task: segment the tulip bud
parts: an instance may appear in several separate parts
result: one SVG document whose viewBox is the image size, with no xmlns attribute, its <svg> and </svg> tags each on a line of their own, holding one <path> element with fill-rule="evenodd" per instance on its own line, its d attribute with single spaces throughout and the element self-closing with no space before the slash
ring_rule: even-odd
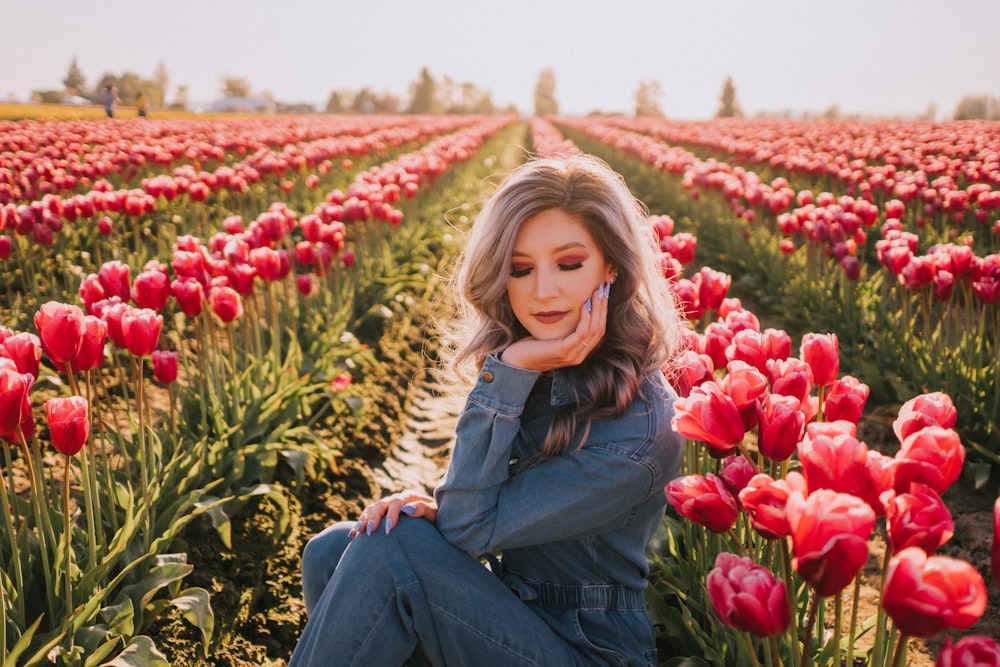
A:
<svg viewBox="0 0 1000 667">
<path fill-rule="evenodd" d="M 59 452 L 67 456 L 72 456 L 81 450 L 89 435 L 90 427 L 88 402 L 82 397 L 76 396 L 61 398 L 54 398 L 47 401 L 45 405 L 48 426 L 53 445 Z"/>
<path fill-rule="evenodd" d="M 158 382 L 165 384 L 171 384 L 176 380 L 178 368 L 178 353 L 175 351 L 156 350 L 152 352 L 152 364 L 154 376 Z"/>
<path fill-rule="evenodd" d="M 713 608 L 720 619 L 727 626 L 762 637 L 779 634 L 789 626 L 790 614 L 784 581 L 778 581 L 768 569 L 755 563 L 751 559 L 723 551 L 716 556 L 715 566 L 706 579 L 706 588 Z"/>
</svg>

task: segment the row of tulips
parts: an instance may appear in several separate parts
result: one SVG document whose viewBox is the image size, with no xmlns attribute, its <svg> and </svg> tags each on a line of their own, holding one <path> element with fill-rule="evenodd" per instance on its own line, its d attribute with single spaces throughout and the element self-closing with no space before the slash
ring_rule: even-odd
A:
<svg viewBox="0 0 1000 667">
<path fill-rule="evenodd" d="M 191 568 L 183 554 L 170 554 L 166 546 L 189 522 L 206 513 L 224 538 L 228 533 L 228 514 L 254 496 L 266 495 L 281 506 L 283 494 L 270 482 L 280 461 L 288 462 L 299 478 L 331 457 L 330 446 L 317 440 L 310 428 L 336 393 L 350 384 L 350 376 L 336 369 L 367 353 L 346 329 L 369 309 L 349 294 L 386 279 L 383 254 L 357 257 L 344 249 L 350 242 L 359 253 L 376 245 L 378 204 L 440 176 L 452 164 L 469 158 L 510 119 L 480 119 L 464 130 L 434 140 L 423 149 L 362 173 L 347 198 L 333 191 L 313 214 L 302 216 L 278 202 L 246 224 L 239 215 L 220 215 L 222 228 L 204 244 L 190 234 L 177 237 L 169 264 L 151 260 L 134 277 L 128 263 L 113 259 L 83 278 L 79 293 L 84 308 L 57 302 L 44 303 L 33 317 L 36 333 L 4 329 L 0 349 L 0 401 L 3 405 L 4 505 L 11 507 L 1 547 L 4 664 L 41 664 L 50 659 L 68 665 L 97 664 L 118 651 L 120 664 L 165 664 L 143 633 L 166 608 L 175 607 L 201 629 L 206 649 L 214 628 L 208 591 L 179 585 Z M 36 429 L 31 398 L 40 389 L 56 394 L 46 429 Z M 149 366 L 158 384 L 168 387 L 169 416 L 158 422 L 150 403 Z M 64 457 L 61 488 L 49 482 L 53 470 L 42 451 L 47 438 Z M 373 215 L 343 217 L 349 201 L 363 198 Z M 174 380 L 183 378 L 180 420 L 175 418 Z M 340 274 L 355 263 L 368 266 L 366 277 Z M 310 358 L 303 358 L 299 340 L 308 341 Z M 19 470 L 26 470 L 27 483 L 19 482 Z"/>
<path fill-rule="evenodd" d="M 670 146 L 652 137 L 625 130 L 604 119 L 559 120 L 559 124 L 638 159 L 656 171 L 682 181 L 676 190 L 696 197 L 707 184 L 718 190 L 731 211 L 734 197 L 745 197 L 750 190 L 767 203 L 783 192 L 795 197 L 809 217 L 801 219 L 775 205 L 775 234 L 745 222 L 745 215 L 729 223 L 741 232 L 724 252 L 738 261 L 753 247 L 762 255 L 760 262 L 741 262 L 740 269 L 758 272 L 784 293 L 801 290 L 803 304 L 825 303 L 825 310 L 816 314 L 833 327 L 852 327 L 843 333 L 852 344 L 852 355 L 870 355 L 870 363 L 890 367 L 902 386 L 890 388 L 903 401 L 907 392 L 944 390 L 962 403 L 959 429 L 975 452 L 984 477 L 990 465 L 1000 464 L 1000 437 L 994 417 L 1000 410 L 1000 364 L 996 350 L 1000 348 L 1000 255 L 976 256 L 966 244 L 938 244 L 919 254 L 917 235 L 902 229 L 899 210 L 887 205 L 882 213 L 869 201 L 823 193 L 814 198 L 810 192 L 793 193 L 782 178 L 769 185 L 751 172 L 710 159 L 704 161 L 683 148 Z M 801 229 L 807 238 L 801 246 L 783 235 Z M 707 215 L 713 203 L 700 199 L 701 214 L 696 207 L 692 215 Z M 775 267 L 784 267 L 782 274 L 795 284 L 777 284 Z M 868 238 L 870 229 L 881 220 L 881 239 Z M 817 216 L 824 210 L 822 225 Z"/>
<path fill-rule="evenodd" d="M 885 205 L 890 199 L 906 210 L 905 220 L 917 228 L 932 227 L 961 233 L 994 223 L 1000 211 L 1000 152 L 996 146 L 997 123 L 978 121 L 956 123 L 880 122 L 841 121 L 822 123 L 783 120 L 767 121 L 686 122 L 652 118 L 615 120 L 618 126 L 654 136 L 671 144 L 693 146 L 721 153 L 727 160 L 783 173 L 794 179 L 826 184 L 827 189 L 841 189 L 848 195 Z"/>
<path fill-rule="evenodd" d="M 683 303 L 694 293 L 701 308 L 685 310 L 695 324 L 677 367 L 667 375 L 679 393 L 673 427 L 690 441 L 684 459 L 684 476 L 668 484 L 664 492 L 676 515 L 666 521 L 669 537 L 653 560 L 658 576 L 650 601 L 662 616 L 677 655 L 689 651 L 716 665 L 850 665 L 863 656 L 867 665 L 907 665 L 907 640 L 973 626 L 986 609 L 987 591 L 982 575 L 969 563 L 935 553 L 953 534 L 953 522 L 941 496 L 959 477 L 966 453 L 954 426 L 958 414 L 948 395 L 936 391 L 906 401 L 892 425 L 901 447 L 891 458 L 860 441 L 857 431 L 870 390 L 855 377 L 841 375 L 837 335 L 806 333 L 794 357 L 792 339 L 784 330 L 761 328 L 758 318 L 727 294 L 732 277 L 703 266 L 689 281 L 670 269 L 666 274 Z M 869 543 L 876 528 L 887 541 L 875 617 L 858 618 L 859 594 Z M 1000 665 L 1000 645 L 985 636 L 971 635 L 943 648 L 938 665 Z M 672 226 L 666 216 L 651 216 L 648 224 L 663 248 L 671 247 Z M 1000 586 L 1000 526 L 994 528 L 992 575 Z M 863 650 L 858 640 L 873 627 L 876 638 Z M 850 601 L 850 620 L 845 622 L 845 598 Z M 834 618 L 823 621 L 831 600 Z M 666 250 L 665 265 L 679 260 Z M 994 520 L 1000 524 L 1000 498 Z"/>
</svg>

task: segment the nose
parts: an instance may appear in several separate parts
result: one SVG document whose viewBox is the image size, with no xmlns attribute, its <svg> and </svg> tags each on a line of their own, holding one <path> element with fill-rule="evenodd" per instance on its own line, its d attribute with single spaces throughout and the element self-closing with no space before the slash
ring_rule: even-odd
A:
<svg viewBox="0 0 1000 667">
<path fill-rule="evenodd" d="M 551 298 L 557 296 L 559 291 L 558 289 L 557 276 L 554 271 L 547 269 L 541 269 L 536 272 L 535 294 L 538 299 L 542 300 Z"/>
</svg>

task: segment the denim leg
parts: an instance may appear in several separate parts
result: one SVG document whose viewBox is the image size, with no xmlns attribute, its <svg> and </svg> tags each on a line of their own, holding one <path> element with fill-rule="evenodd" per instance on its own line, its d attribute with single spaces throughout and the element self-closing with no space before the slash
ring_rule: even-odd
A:
<svg viewBox="0 0 1000 667">
<path fill-rule="evenodd" d="M 431 665 L 537 666 L 581 664 L 578 654 L 477 559 L 454 547 L 441 536 L 434 525 L 422 519 L 403 518 L 387 537 L 382 531 L 354 538 L 340 559 L 333 574 L 316 603 L 288 667 L 324 667 L 328 665 L 393 667 L 404 664 L 419 647 Z M 325 546 L 309 556 L 334 552 L 332 536 L 318 542 Z M 311 585 L 322 580 L 322 567 L 310 574 Z"/>
<path fill-rule="evenodd" d="M 314 609 L 342 556 L 351 541 L 349 533 L 355 522 L 343 521 L 329 526 L 310 540 L 303 551 L 301 568 L 303 595 L 307 613 L 311 615 Z"/>
</svg>

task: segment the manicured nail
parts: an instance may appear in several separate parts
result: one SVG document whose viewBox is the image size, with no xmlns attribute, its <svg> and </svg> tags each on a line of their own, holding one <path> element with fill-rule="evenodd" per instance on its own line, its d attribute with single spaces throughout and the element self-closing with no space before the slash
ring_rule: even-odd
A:
<svg viewBox="0 0 1000 667">
<path fill-rule="evenodd" d="M 371 535 L 375 527 L 375 523 L 374 520 L 369 520 L 367 524 L 366 533 L 367 535 Z"/>
<path fill-rule="evenodd" d="M 392 529 L 393 521 L 392 519 L 387 519 L 386 521 L 385 530 L 385 534 L 388 535 Z"/>
<path fill-rule="evenodd" d="M 585 309 L 589 312 L 591 311 L 592 307 L 592 303 L 591 298 L 588 297 L 587 301 L 585 303 Z"/>
<path fill-rule="evenodd" d="M 400 510 L 403 513 L 409 516 L 413 516 L 417 510 L 416 506 L 411 504 L 406 504 L 401 507 Z"/>
<path fill-rule="evenodd" d="M 610 289 L 610 283 L 603 283 L 602 286 L 602 298 L 607 299 L 609 295 Z"/>
</svg>

